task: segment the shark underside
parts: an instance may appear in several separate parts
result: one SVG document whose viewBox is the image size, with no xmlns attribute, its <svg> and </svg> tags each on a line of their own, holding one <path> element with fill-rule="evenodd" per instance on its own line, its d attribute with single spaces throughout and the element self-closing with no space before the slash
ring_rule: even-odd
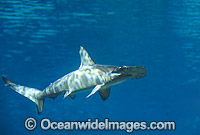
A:
<svg viewBox="0 0 200 135">
<path fill-rule="evenodd" d="M 16 84 L 12 82 L 5 77 L 2 76 L 2 80 L 6 83 L 6 86 L 8 86 L 20 94 L 28 98 L 34 102 L 35 102 L 37 106 L 37 111 L 39 115 L 42 112 L 43 108 L 44 100 L 46 97 L 55 99 L 58 95 L 63 94 L 65 99 L 68 95 L 69 96 L 73 99 L 74 99 L 77 93 L 87 91 L 93 89 L 87 97 L 88 98 L 89 97 L 98 91 L 102 99 L 105 100 L 107 99 L 110 93 L 110 86 L 118 84 L 130 78 L 135 79 L 142 78 L 146 75 L 146 71 L 144 67 L 140 66 L 117 66 L 103 65 L 95 64 L 95 63 L 84 48 L 80 46 L 80 51 L 79 51 L 81 59 L 81 63 L 80 67 L 76 70 L 72 72 L 67 74 L 61 78 L 52 83 L 42 91 L 41 91 L 37 89 L 24 86 Z"/>
</svg>

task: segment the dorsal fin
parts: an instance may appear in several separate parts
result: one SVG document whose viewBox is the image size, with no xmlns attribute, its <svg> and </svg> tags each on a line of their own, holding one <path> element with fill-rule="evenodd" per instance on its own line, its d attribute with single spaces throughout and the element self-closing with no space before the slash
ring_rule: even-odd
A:
<svg viewBox="0 0 200 135">
<path fill-rule="evenodd" d="M 89 55 L 85 49 L 81 46 L 80 47 L 80 51 L 79 51 L 81 59 L 81 64 L 79 68 L 83 67 L 84 66 L 89 66 L 95 64 L 95 63 Z"/>
</svg>

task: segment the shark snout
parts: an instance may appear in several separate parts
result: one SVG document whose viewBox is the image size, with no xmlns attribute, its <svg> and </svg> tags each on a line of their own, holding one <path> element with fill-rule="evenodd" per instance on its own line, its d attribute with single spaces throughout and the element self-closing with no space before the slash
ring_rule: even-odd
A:
<svg viewBox="0 0 200 135">
<path fill-rule="evenodd" d="M 137 79 L 142 78 L 146 75 L 146 69 L 144 67 L 140 66 L 124 66 L 122 67 L 117 67 L 114 71 L 113 69 L 112 73 L 120 73 L 122 75 L 129 76 L 133 79 Z"/>
<path fill-rule="evenodd" d="M 132 78 L 131 76 L 132 79 L 137 79 L 142 78 L 146 76 L 146 69 L 144 67 L 140 66 L 134 66 L 136 67 L 131 67 Z"/>
</svg>

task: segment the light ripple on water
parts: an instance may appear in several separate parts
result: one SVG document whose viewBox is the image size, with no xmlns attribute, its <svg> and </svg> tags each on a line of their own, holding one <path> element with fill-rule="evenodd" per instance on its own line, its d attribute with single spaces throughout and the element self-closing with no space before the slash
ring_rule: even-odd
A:
<svg viewBox="0 0 200 135">
<path fill-rule="evenodd" d="M 171 3 L 173 3 L 173 7 L 171 11 L 169 13 L 173 22 L 176 22 L 177 25 L 174 26 L 174 31 L 181 36 L 186 37 L 192 37 L 199 38 L 200 40 L 200 26 L 199 28 L 200 16 L 199 8 L 200 4 L 199 1 L 190 0 L 186 0 L 180 1 L 175 0 Z"/>
</svg>

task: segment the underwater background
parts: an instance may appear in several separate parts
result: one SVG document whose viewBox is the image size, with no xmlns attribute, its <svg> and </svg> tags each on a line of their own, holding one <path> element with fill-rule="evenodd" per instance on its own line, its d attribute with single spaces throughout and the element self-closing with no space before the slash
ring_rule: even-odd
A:
<svg viewBox="0 0 200 135">
<path fill-rule="evenodd" d="M 35 88 L 42 90 L 52 82 L 72 71 L 77 69 L 80 64 L 79 47 L 83 46 L 94 60 L 97 64 L 113 65 L 144 66 L 147 71 L 146 77 L 141 79 L 129 80 L 121 84 L 111 87 L 111 92 L 109 97 L 106 101 L 102 101 L 98 93 L 87 99 L 85 98 L 90 92 L 78 93 L 74 101 L 69 97 L 63 100 L 63 95 L 59 96 L 55 101 L 51 99 L 45 99 L 43 111 L 41 115 L 37 114 L 36 107 L 34 103 L 7 87 L 4 87 L 4 82 L 0 81 L 0 135 L 13 134 L 44 134 L 42 135 L 58 134 L 126 134 L 126 131 L 63 131 L 53 130 L 43 131 L 39 126 L 33 131 L 28 131 L 24 126 L 24 121 L 29 117 L 33 117 L 39 122 L 44 118 L 48 118 L 54 121 L 86 121 L 90 117 L 93 121 L 96 117 L 101 121 L 108 117 L 110 121 L 176 121 L 176 131 L 163 130 L 147 131 L 134 131 L 133 134 L 138 135 L 200 135 L 200 119 L 200 0 L 86 0 L 0 0 L 0 74 L 7 77 L 15 83 Z"/>
</svg>

